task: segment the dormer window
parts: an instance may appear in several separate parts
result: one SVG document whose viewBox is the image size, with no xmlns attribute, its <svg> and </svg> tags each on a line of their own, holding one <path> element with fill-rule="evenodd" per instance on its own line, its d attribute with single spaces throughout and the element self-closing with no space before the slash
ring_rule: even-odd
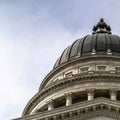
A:
<svg viewBox="0 0 120 120">
<path fill-rule="evenodd" d="M 107 66 L 97 66 L 97 69 L 95 70 L 100 71 L 105 71 L 106 67 Z"/>
<path fill-rule="evenodd" d="M 120 67 L 115 67 L 115 71 L 119 73 L 120 73 Z"/>
<path fill-rule="evenodd" d="M 89 68 L 90 67 L 83 67 L 85 68 L 80 68 L 80 73 L 87 73 Z"/>
</svg>

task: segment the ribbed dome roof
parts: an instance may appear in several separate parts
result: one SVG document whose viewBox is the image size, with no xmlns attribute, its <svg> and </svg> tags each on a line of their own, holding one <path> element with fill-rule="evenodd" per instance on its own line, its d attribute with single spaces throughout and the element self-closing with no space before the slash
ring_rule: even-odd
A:
<svg viewBox="0 0 120 120">
<path fill-rule="evenodd" d="M 73 44 L 69 46 L 64 50 L 62 54 L 58 59 L 55 64 L 54 67 L 55 68 L 59 66 L 64 63 L 68 62 L 79 57 L 97 54 L 99 55 L 100 54 L 104 54 L 108 55 L 109 54 L 113 55 L 115 54 L 119 55 L 120 53 L 120 37 L 116 35 L 112 35 L 111 33 L 111 29 L 110 26 L 107 25 L 102 18 L 101 18 L 97 25 L 93 27 L 93 33 L 92 35 L 88 35 L 80 39 L 76 40 Z"/>
</svg>

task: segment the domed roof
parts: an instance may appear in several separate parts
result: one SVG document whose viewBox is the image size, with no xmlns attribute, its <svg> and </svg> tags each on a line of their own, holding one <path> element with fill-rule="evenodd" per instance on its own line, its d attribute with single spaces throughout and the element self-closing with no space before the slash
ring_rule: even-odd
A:
<svg viewBox="0 0 120 120">
<path fill-rule="evenodd" d="M 97 25 L 93 27 L 93 31 L 92 35 L 88 35 L 80 39 L 76 40 L 73 44 L 69 46 L 64 50 L 62 54 L 58 59 L 55 64 L 54 67 L 55 68 L 59 66 L 64 63 L 68 62 L 75 59 L 79 57 L 92 55 L 97 54 L 97 55 L 101 54 L 112 55 L 119 55 L 120 53 L 120 37 L 116 35 L 114 35 L 111 33 L 111 29 L 110 26 L 109 26 L 104 22 L 103 18 L 101 18 Z"/>
</svg>

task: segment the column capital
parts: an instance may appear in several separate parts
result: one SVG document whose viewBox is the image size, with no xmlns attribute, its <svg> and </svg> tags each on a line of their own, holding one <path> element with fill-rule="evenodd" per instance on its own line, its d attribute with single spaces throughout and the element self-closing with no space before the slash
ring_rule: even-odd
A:
<svg viewBox="0 0 120 120">
<path fill-rule="evenodd" d="M 39 109 L 37 107 L 36 110 L 35 109 L 34 113 L 38 113 L 39 111 Z"/>
<path fill-rule="evenodd" d="M 68 93 L 64 93 L 64 94 L 66 98 L 66 106 L 68 106 L 72 104 L 72 92 L 66 92 Z"/>
<path fill-rule="evenodd" d="M 118 89 L 114 88 L 113 88 L 111 89 L 110 90 L 110 94 L 111 100 L 116 100 L 117 98 L 117 93 Z"/>
<path fill-rule="evenodd" d="M 72 96 L 72 92 L 71 91 L 69 92 L 64 93 L 64 96 L 69 97 L 67 96 Z"/>
<path fill-rule="evenodd" d="M 88 100 L 93 100 L 94 98 L 94 90 L 96 89 L 92 88 L 90 89 L 86 89 L 86 90 L 88 94 Z"/>
<path fill-rule="evenodd" d="M 54 102 L 54 100 L 52 99 L 49 100 L 45 103 L 49 104 L 53 104 Z"/>
<path fill-rule="evenodd" d="M 54 101 L 52 99 L 46 102 L 48 105 L 48 110 L 52 110 L 54 107 Z"/>
<path fill-rule="evenodd" d="M 93 88 L 88 88 L 90 89 L 86 89 L 87 93 L 94 93 L 95 89 Z"/>
<path fill-rule="evenodd" d="M 112 93 L 116 92 L 115 93 L 119 90 L 116 88 L 110 88 L 110 92 Z"/>
</svg>

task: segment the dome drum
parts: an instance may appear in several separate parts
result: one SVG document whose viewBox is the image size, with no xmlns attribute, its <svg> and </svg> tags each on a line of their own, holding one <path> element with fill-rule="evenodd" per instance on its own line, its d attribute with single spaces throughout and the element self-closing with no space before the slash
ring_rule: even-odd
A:
<svg viewBox="0 0 120 120">
<path fill-rule="evenodd" d="M 63 68 L 61 64 L 61 66 L 56 68 L 48 74 L 44 80 L 43 81 L 40 87 L 40 90 L 45 87 L 49 85 L 54 83 L 55 82 L 59 82 L 60 80 L 65 78 L 65 80 L 68 74 L 71 76 L 71 77 L 78 74 L 82 75 L 81 69 L 85 69 L 87 68 L 86 74 L 94 73 L 98 71 L 99 72 L 97 69 L 98 69 L 97 66 L 106 66 L 106 69 L 104 71 L 111 73 L 115 73 L 119 70 L 116 70 L 116 68 L 120 69 L 120 63 L 119 61 L 120 57 L 115 55 L 106 55 L 108 56 L 104 55 L 95 55 L 91 56 L 86 56 L 78 58 L 74 61 L 70 61 L 70 64 L 69 62 L 65 64 L 64 64 Z M 99 60 L 98 58 L 99 56 Z"/>
</svg>

